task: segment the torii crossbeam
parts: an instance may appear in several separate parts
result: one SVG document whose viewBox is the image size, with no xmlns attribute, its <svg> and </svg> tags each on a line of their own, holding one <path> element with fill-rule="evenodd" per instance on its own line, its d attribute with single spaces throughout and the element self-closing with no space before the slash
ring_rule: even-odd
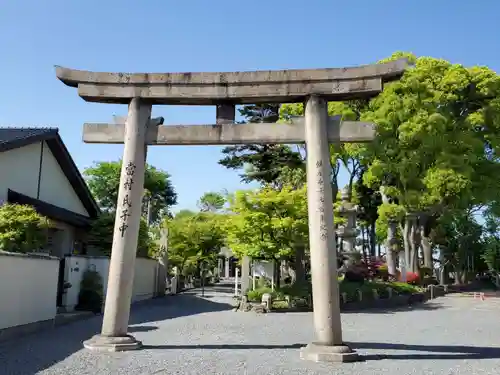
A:
<svg viewBox="0 0 500 375">
<path fill-rule="evenodd" d="M 343 121 L 338 117 L 328 117 L 327 101 L 367 98 L 375 96 L 382 90 L 385 82 L 399 79 L 408 65 L 406 60 L 350 68 L 209 73 L 106 73 L 82 71 L 56 67 L 57 77 L 68 86 L 78 88 L 79 96 L 91 102 L 128 104 L 128 116 L 123 124 L 85 124 L 83 138 L 86 143 L 124 143 L 124 150 L 103 323 L 101 334 L 83 342 L 87 349 L 111 351 L 138 349 L 142 344 L 127 333 L 144 181 L 146 145 L 216 145 L 258 143 L 305 143 L 307 151 L 307 166 L 309 238 L 313 296 L 313 311 L 316 340 L 301 350 L 301 357 L 308 360 L 345 362 L 356 360 L 357 354 L 342 342 L 336 263 L 336 249 L 333 223 L 332 192 L 330 181 L 330 165 L 329 142 L 369 142 L 374 136 L 373 125 L 368 123 Z M 305 102 L 305 116 L 291 119 L 290 124 L 235 124 L 235 104 L 286 103 Z M 216 123 L 209 125 L 176 125 L 164 126 L 162 119 L 151 119 L 151 109 L 154 104 L 181 105 L 217 105 Z M 242 291 L 244 279 L 248 284 L 248 278 L 242 273 Z"/>
<path fill-rule="evenodd" d="M 286 124 L 262 123 L 236 124 L 184 125 L 168 125 L 148 126 L 145 142 L 149 145 L 220 145 L 243 144 L 270 144 L 274 143 L 289 144 L 296 144 L 305 143 L 305 117 L 296 117 Z M 374 136 L 374 125 L 370 123 L 351 121 L 341 121 L 340 116 L 331 116 L 328 121 L 327 132 L 328 142 L 332 143 L 341 142 L 367 142 L 372 140 Z M 124 143 L 125 135 L 125 124 L 98 124 L 88 123 L 84 124 L 83 139 L 84 143 L 100 143 L 117 144 Z"/>
</svg>

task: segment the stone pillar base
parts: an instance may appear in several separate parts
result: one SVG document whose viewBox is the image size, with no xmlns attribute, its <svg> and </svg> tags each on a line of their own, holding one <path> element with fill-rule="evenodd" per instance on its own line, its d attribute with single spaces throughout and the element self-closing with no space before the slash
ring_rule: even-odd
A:
<svg viewBox="0 0 500 375">
<path fill-rule="evenodd" d="M 87 349 L 95 351 L 108 352 L 114 352 L 136 350 L 142 348 L 142 342 L 136 340 L 133 336 L 129 335 L 117 337 L 112 337 L 100 335 L 95 335 L 90 339 L 83 342 L 83 346 Z"/>
<path fill-rule="evenodd" d="M 354 351 L 347 345 L 329 346 L 313 343 L 311 343 L 304 347 L 300 351 L 300 355 L 301 359 L 306 360 L 317 362 L 353 362 L 359 360 L 358 354 Z"/>
</svg>

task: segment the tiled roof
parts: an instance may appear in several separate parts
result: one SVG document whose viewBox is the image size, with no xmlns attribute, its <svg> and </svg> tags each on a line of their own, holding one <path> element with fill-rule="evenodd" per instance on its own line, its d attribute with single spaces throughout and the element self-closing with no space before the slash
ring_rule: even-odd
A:
<svg viewBox="0 0 500 375">
<path fill-rule="evenodd" d="M 2 127 L 0 130 L 0 152 L 19 147 L 44 139 L 48 137 L 55 137 L 58 133 L 58 128 L 32 128 L 10 127 Z"/>
</svg>

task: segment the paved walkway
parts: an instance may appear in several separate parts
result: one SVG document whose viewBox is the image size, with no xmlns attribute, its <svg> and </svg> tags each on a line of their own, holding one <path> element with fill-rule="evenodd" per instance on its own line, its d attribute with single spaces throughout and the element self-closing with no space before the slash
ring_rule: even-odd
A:
<svg viewBox="0 0 500 375">
<path fill-rule="evenodd" d="M 201 298 L 198 291 L 148 302 L 133 309 L 130 329 L 146 346 L 142 351 L 119 353 L 95 353 L 82 349 L 82 341 L 100 330 L 100 317 L 78 322 L 49 331 L 2 344 L 0 348 L 0 375 L 62 374 L 67 375 L 120 375 L 174 374 L 233 375 L 327 374 L 346 375 L 456 375 L 500 374 L 500 304 L 497 299 L 480 301 L 469 298 L 446 297 L 418 308 L 395 311 L 377 311 L 343 314 L 344 339 L 365 356 L 364 361 L 352 364 L 319 364 L 299 360 L 299 348 L 312 340 L 312 315 L 307 313 L 270 314 L 238 313 L 231 311 L 231 285 L 208 288 L 205 298 Z"/>
</svg>

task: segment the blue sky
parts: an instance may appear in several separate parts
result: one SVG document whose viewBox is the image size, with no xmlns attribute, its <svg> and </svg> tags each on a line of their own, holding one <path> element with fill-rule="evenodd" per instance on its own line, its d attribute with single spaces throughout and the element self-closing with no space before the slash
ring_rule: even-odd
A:
<svg viewBox="0 0 500 375">
<path fill-rule="evenodd" d="M 88 103 L 79 98 L 75 89 L 66 87 L 55 78 L 54 65 L 97 71 L 153 72 L 221 71 L 272 69 L 340 67 L 373 63 L 397 50 L 411 51 L 418 55 L 439 57 L 467 65 L 486 65 L 500 72 L 500 0 L 484 0 L 477 2 L 444 0 L 394 1 L 274 0 L 241 2 L 225 0 L 150 0 L 146 1 L 116 0 L 97 1 L 27 0 L 0 0 L 0 126 L 59 126 L 61 135 L 80 169 L 90 166 L 95 161 L 116 160 L 121 157 L 122 145 L 86 145 L 81 140 L 83 122 L 109 122 L 113 115 L 125 115 L 126 106 Z M 243 187 L 237 173 L 219 166 L 220 148 L 203 146 L 185 147 L 153 147 L 148 154 L 148 162 L 169 172 L 179 196 L 179 204 L 176 209 L 196 207 L 196 201 L 206 191 L 235 190 Z M 167 124 L 189 124 L 214 123 L 215 107 L 160 107 L 153 108 L 153 116 L 164 116 Z M 345 176 L 341 176 L 341 183 L 345 183 Z"/>
</svg>

